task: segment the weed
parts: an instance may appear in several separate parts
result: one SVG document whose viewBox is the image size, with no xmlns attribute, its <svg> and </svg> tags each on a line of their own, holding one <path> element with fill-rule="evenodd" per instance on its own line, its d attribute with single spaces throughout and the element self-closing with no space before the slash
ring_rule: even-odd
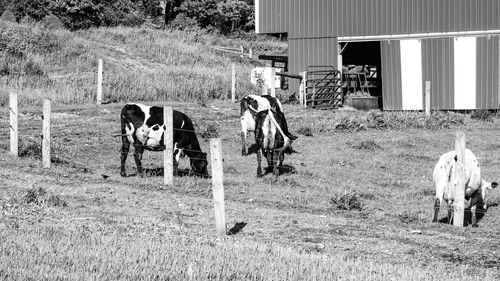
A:
<svg viewBox="0 0 500 281">
<path fill-rule="evenodd" d="M 23 202 L 29 204 L 44 205 L 52 207 L 64 207 L 68 206 L 66 201 L 62 199 L 57 195 L 49 194 L 41 187 L 35 188 L 37 187 L 32 187 L 34 188 L 29 189 L 26 194 L 23 198 Z"/>
<path fill-rule="evenodd" d="M 209 124 L 204 131 L 200 132 L 202 133 L 200 134 L 203 139 L 218 138 L 220 134 L 219 131 L 218 126 L 211 124 Z"/>
<path fill-rule="evenodd" d="M 493 114 L 488 110 L 484 109 L 479 109 L 481 110 L 476 110 L 470 115 L 471 119 L 473 119 L 485 122 L 490 122 L 494 121 L 492 119 Z"/>
<path fill-rule="evenodd" d="M 312 131 L 310 126 L 303 126 L 298 129 L 297 133 L 301 134 L 305 136 L 311 136 L 311 137 L 313 136 Z"/>
<path fill-rule="evenodd" d="M 342 210 L 360 210 L 360 212 L 363 208 L 363 204 L 359 195 L 358 192 L 354 191 L 351 190 L 346 193 L 340 194 L 335 194 L 330 200 L 331 203 L 335 209 Z"/>
</svg>

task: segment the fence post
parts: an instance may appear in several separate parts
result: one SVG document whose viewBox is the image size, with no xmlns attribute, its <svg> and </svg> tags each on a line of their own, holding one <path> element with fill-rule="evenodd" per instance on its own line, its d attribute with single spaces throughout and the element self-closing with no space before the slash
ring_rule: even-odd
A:
<svg viewBox="0 0 500 281">
<path fill-rule="evenodd" d="M 97 89 L 97 94 L 96 101 L 97 105 L 101 105 L 102 99 L 102 92 L 103 74 L 103 61 L 102 59 L 98 59 L 98 70 Z"/>
<path fill-rule="evenodd" d="M 305 71 L 300 73 L 302 77 L 301 84 L 301 85 L 299 88 L 299 99 L 300 105 L 304 106 L 305 109 L 307 106 L 306 102 L 307 84 L 307 71 Z"/>
<path fill-rule="evenodd" d="M 248 55 L 250 57 L 248 58 L 253 58 L 253 51 L 250 47 Z"/>
<path fill-rule="evenodd" d="M 169 106 L 165 106 L 163 109 L 163 116 L 165 128 L 164 137 L 164 144 L 165 148 L 164 153 L 164 185 L 166 186 L 170 185 L 171 187 L 173 184 L 173 109 Z"/>
<path fill-rule="evenodd" d="M 236 87 L 236 76 L 235 63 L 232 63 L 232 72 L 231 93 L 231 101 L 234 103 L 236 99 L 235 95 Z"/>
<path fill-rule="evenodd" d="M 430 101 L 431 87 L 431 83 L 430 81 L 426 81 L 425 84 L 425 114 L 428 118 L 430 115 Z"/>
<path fill-rule="evenodd" d="M 13 156 L 18 157 L 18 94 L 16 93 L 10 93 L 9 108 L 10 106 L 10 152 Z"/>
<path fill-rule="evenodd" d="M 457 131 L 456 135 L 455 146 L 455 151 L 457 159 L 455 168 L 453 176 L 454 178 L 453 184 L 454 192 L 454 201 L 453 224 L 454 226 L 463 227 L 464 216 L 465 186 L 464 176 L 465 170 L 465 135 L 463 131 Z"/>
<path fill-rule="evenodd" d="M 276 96 L 276 68 L 272 67 L 271 68 L 271 77 L 270 86 L 271 96 L 275 98 Z"/>
<path fill-rule="evenodd" d="M 222 143 L 220 138 L 211 138 L 210 141 L 211 165 L 212 169 L 212 186 L 214 201 L 215 216 L 216 226 L 216 230 L 218 235 L 226 235 L 226 221 L 225 216 L 224 193 L 223 180 L 222 147 Z"/>
<path fill-rule="evenodd" d="M 51 99 L 45 99 L 43 103 L 43 115 L 42 138 L 42 158 L 43 168 L 50 168 L 51 164 Z"/>
</svg>

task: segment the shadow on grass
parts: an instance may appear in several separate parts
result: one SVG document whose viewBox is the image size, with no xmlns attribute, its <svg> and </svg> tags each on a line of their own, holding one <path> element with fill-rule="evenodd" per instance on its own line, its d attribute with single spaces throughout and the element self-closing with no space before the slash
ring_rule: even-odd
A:
<svg viewBox="0 0 500 281">
<path fill-rule="evenodd" d="M 144 176 L 151 177 L 163 177 L 164 175 L 164 169 L 163 167 L 159 167 L 157 168 L 148 168 L 144 169 Z M 210 175 L 192 174 L 190 174 L 190 170 L 188 169 L 179 169 L 178 168 L 177 173 L 175 176 L 181 177 L 188 176 L 197 176 L 203 178 L 211 178 Z M 138 175 L 139 174 L 135 173 L 133 174 L 129 174 L 124 177 L 134 177 Z"/>
<path fill-rule="evenodd" d="M 469 208 L 465 208 L 464 211 L 464 219 L 463 226 L 465 227 L 471 224 L 472 224 L 472 216 L 471 209 Z M 476 216 L 478 224 L 482 219 L 486 213 L 488 211 L 487 210 L 479 208 L 477 208 L 476 211 Z M 439 223 L 448 224 L 453 224 L 453 219 L 450 220 L 448 216 L 447 216 L 438 220 Z M 489 207 L 493 207 L 495 205 L 491 204 L 493 205 L 489 205 Z"/>
<path fill-rule="evenodd" d="M 247 224 L 248 223 L 242 222 L 237 222 L 232 228 L 227 231 L 227 235 L 234 235 L 240 232 Z"/>
</svg>

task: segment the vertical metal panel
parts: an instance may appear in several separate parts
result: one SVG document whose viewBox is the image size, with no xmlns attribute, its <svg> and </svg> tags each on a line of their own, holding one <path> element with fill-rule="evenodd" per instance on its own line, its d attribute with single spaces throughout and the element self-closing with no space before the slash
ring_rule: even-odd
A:
<svg viewBox="0 0 500 281">
<path fill-rule="evenodd" d="M 297 74 L 306 70 L 308 66 L 315 65 L 330 65 L 337 68 L 338 52 L 338 42 L 336 38 L 315 38 L 313 39 L 297 39 L 289 40 L 289 72 Z M 298 91 L 298 80 L 292 79 L 294 80 L 290 80 L 290 88 L 292 91 L 296 88 Z"/>
<path fill-rule="evenodd" d="M 402 102 L 401 69 L 400 41 L 381 41 L 381 68 L 382 76 L 383 108 L 385 110 L 402 110 Z"/>
<path fill-rule="evenodd" d="M 438 39 L 430 39 L 422 40 L 422 72 L 423 81 L 431 81 L 431 109 L 450 110 L 454 108 L 454 72 L 453 60 L 454 56 L 453 49 L 453 38 L 440 38 Z"/>
<path fill-rule="evenodd" d="M 259 33 L 283 33 L 287 32 L 288 28 L 288 17 L 287 0 L 255 0 L 259 2 L 258 4 L 258 10 L 255 12 L 260 14 L 256 19 L 255 25 L 259 27 L 258 30 Z"/>
<path fill-rule="evenodd" d="M 259 21 L 260 33 L 289 32 L 289 38 L 298 38 L 352 36 L 359 36 L 443 32 L 482 30 L 493 30 L 500 29 L 500 1 L 496 0 L 259 0 Z"/>
<path fill-rule="evenodd" d="M 477 39 L 477 56 L 476 60 L 477 64 L 476 69 L 477 72 L 476 77 L 476 108 L 481 109 L 495 109 L 499 107 L 498 92 L 499 82 L 498 78 L 499 68 L 498 61 L 499 49 L 499 44 L 498 37 L 482 37 Z"/>
</svg>

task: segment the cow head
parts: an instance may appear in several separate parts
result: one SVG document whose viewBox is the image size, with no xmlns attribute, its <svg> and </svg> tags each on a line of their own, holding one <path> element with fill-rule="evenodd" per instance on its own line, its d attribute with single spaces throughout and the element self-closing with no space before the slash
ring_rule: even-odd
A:
<svg viewBox="0 0 500 281">
<path fill-rule="evenodd" d="M 199 152 L 196 156 L 190 159 L 191 167 L 190 175 L 193 175 L 205 177 L 209 176 L 207 168 L 208 163 L 207 158 L 207 154 L 203 152 Z"/>
<path fill-rule="evenodd" d="M 486 209 L 487 207 L 486 200 L 487 190 L 490 190 L 497 187 L 499 183 L 495 182 L 489 182 L 483 179 L 481 181 L 481 194 L 482 198 L 481 198 L 484 204 L 483 209 Z"/>
</svg>

